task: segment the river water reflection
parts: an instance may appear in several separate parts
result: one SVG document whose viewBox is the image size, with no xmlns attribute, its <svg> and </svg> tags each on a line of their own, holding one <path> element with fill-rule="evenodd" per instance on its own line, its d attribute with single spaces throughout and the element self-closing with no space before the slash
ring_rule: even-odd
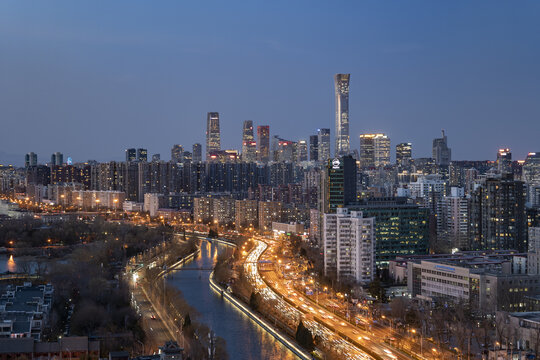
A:
<svg viewBox="0 0 540 360">
<path fill-rule="evenodd" d="M 217 335 L 222 337 L 226 340 L 228 353 L 231 359 L 242 360 L 251 360 L 268 359 L 272 360 L 283 359 L 287 360 L 298 359 L 294 354 L 245 315 L 211 289 L 209 283 L 210 270 L 179 270 L 171 273 L 168 282 L 181 290 L 187 302 L 200 313 L 199 321 L 209 326 Z M 221 252 L 226 251 L 232 251 L 229 247 L 219 244 L 212 244 L 206 241 L 202 241 L 200 255 L 185 267 L 190 269 L 205 268 L 211 268 Z"/>
</svg>

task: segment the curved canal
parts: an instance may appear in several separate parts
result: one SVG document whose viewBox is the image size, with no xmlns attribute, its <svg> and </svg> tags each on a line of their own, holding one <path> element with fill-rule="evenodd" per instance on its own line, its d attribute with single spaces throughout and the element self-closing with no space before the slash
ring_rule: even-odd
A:
<svg viewBox="0 0 540 360">
<path fill-rule="evenodd" d="M 226 300 L 211 290 L 209 283 L 210 270 L 178 270 L 170 273 L 167 281 L 183 292 L 184 299 L 199 312 L 198 320 L 211 328 L 217 336 L 220 336 L 226 340 L 228 353 L 231 359 L 244 360 L 255 360 L 264 359 L 275 360 L 280 359 L 289 360 L 298 359 L 295 355 L 278 341 Z M 211 268 L 217 259 L 219 254 L 223 252 L 232 252 L 231 248 L 221 244 L 213 244 L 207 241 L 202 241 L 200 254 L 184 267 L 193 269 L 202 268 Z"/>
</svg>

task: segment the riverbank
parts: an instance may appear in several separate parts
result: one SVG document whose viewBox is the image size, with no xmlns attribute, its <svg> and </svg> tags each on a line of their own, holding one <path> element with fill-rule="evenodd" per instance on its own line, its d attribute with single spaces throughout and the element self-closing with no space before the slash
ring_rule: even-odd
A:
<svg viewBox="0 0 540 360">
<path fill-rule="evenodd" d="M 252 311 L 245 303 L 236 297 L 214 281 L 214 272 L 211 272 L 209 279 L 211 288 L 218 294 L 223 297 L 249 317 L 263 329 L 269 333 L 289 349 L 297 356 L 301 359 L 308 360 L 312 359 L 312 356 L 304 350 L 300 349 L 299 347 L 287 339 L 287 335 L 283 334 L 280 330 L 272 325 L 266 320 Z"/>
<path fill-rule="evenodd" d="M 138 268 L 133 278 L 139 278 L 140 289 L 163 325 L 163 329 L 156 331 L 152 326 L 148 326 L 150 335 L 162 338 L 166 336 L 178 342 L 184 349 L 185 354 L 198 359 L 203 359 L 209 348 L 213 349 L 215 360 L 225 360 L 229 358 L 225 348 L 225 343 L 223 339 L 215 336 L 211 342 L 212 333 L 206 325 L 195 320 L 197 312 L 184 299 L 182 293 L 167 283 L 167 279 L 173 272 L 179 271 L 187 264 L 200 255 L 200 247 L 195 248 L 187 247 L 190 252 L 181 256 L 175 263 L 169 263 L 162 268 L 151 265 L 147 263 L 145 267 Z M 155 314 L 142 314 L 150 317 L 151 325 L 157 324 Z M 159 263 L 160 259 L 152 259 L 151 264 Z"/>
</svg>

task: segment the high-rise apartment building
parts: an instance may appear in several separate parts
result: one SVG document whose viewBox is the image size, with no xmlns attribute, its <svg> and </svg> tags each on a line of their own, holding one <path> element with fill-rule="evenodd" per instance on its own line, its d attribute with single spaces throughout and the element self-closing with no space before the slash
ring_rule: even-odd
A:
<svg viewBox="0 0 540 360">
<path fill-rule="evenodd" d="M 126 162 L 135 162 L 137 159 L 137 150 L 134 148 L 128 148 L 130 149 L 126 149 L 125 152 Z"/>
<path fill-rule="evenodd" d="M 175 163 L 182 163 L 184 160 L 184 150 L 182 145 L 176 144 L 172 147 L 171 152 L 171 161 L 173 161 Z"/>
<path fill-rule="evenodd" d="M 259 230 L 264 232 L 265 231 L 270 231 L 272 228 L 272 222 L 281 222 L 282 216 L 282 203 L 275 201 L 260 201 L 258 205 L 259 225 Z"/>
<path fill-rule="evenodd" d="M 206 143 L 206 159 L 209 160 L 210 158 L 210 154 L 219 152 L 221 150 L 220 135 L 219 113 L 215 112 L 208 112 L 207 117 Z"/>
<path fill-rule="evenodd" d="M 528 205 L 536 208 L 540 208 L 540 152 L 530 152 L 527 156 L 525 161 L 523 165 L 522 178 L 525 182 L 527 189 L 527 201 Z"/>
<path fill-rule="evenodd" d="M 256 228 L 258 224 L 258 200 L 237 200 L 235 203 L 235 227 L 239 230 Z"/>
<path fill-rule="evenodd" d="M 396 164 L 401 168 L 407 168 L 411 165 L 412 155 L 412 144 L 410 143 L 401 143 L 396 145 Z"/>
<path fill-rule="evenodd" d="M 256 143 L 254 139 L 253 124 L 253 120 L 247 120 L 243 122 L 242 141 L 242 161 L 247 162 L 252 162 L 256 161 L 257 151 L 256 147 Z"/>
<path fill-rule="evenodd" d="M 269 161 L 270 143 L 270 133 L 268 125 L 262 125 L 257 127 L 258 154 L 257 155 L 258 161 L 265 163 Z"/>
<path fill-rule="evenodd" d="M 442 130 L 442 138 L 437 138 L 433 140 L 432 155 L 434 161 L 436 165 L 441 166 L 448 166 L 451 161 L 451 150 L 447 144 L 447 138 L 445 134 L 444 130 Z"/>
<path fill-rule="evenodd" d="M 375 218 L 364 218 L 362 212 L 353 211 L 349 212 L 347 208 L 339 208 L 335 214 L 324 214 L 323 229 L 324 259 L 324 272 L 326 276 L 336 275 L 337 279 L 341 281 L 353 281 L 364 285 L 369 283 L 373 280 L 375 271 L 375 234 L 374 230 Z"/>
<path fill-rule="evenodd" d="M 317 162 L 319 158 L 318 157 L 318 135 L 311 135 L 309 139 L 309 159 L 310 161 Z"/>
<path fill-rule="evenodd" d="M 33 152 L 32 152 L 25 154 L 25 166 L 26 168 L 30 167 L 34 167 L 37 166 L 37 154 Z"/>
<path fill-rule="evenodd" d="M 452 186 L 450 196 L 445 196 L 440 199 L 437 208 L 437 240 L 447 248 L 456 248 L 462 250 L 469 250 L 469 199 L 465 197 L 465 193 L 463 188 L 453 187 Z"/>
<path fill-rule="evenodd" d="M 500 178 L 489 178 L 471 194 L 470 219 L 472 248 L 480 250 L 507 250 L 511 249 L 523 252 L 527 251 L 527 226 L 525 208 L 525 191 L 523 182 L 513 180 L 511 174 L 505 174 Z"/>
<path fill-rule="evenodd" d="M 379 167 L 390 165 L 390 139 L 384 134 L 362 134 L 360 137 L 360 164 L 362 168 Z"/>
<path fill-rule="evenodd" d="M 196 163 L 201 162 L 202 162 L 202 145 L 198 143 L 194 143 L 192 149 L 192 161 Z"/>
<path fill-rule="evenodd" d="M 320 129 L 318 129 L 318 160 L 322 163 L 326 163 L 330 158 L 330 129 L 324 128 Z"/>
<path fill-rule="evenodd" d="M 334 76 L 336 111 L 335 132 L 336 130 L 335 139 L 335 157 L 347 155 L 350 153 L 349 124 L 349 88 L 350 74 L 337 74 Z"/>
<path fill-rule="evenodd" d="M 440 175 L 434 174 L 429 175 L 423 175 L 418 177 L 417 180 L 408 184 L 408 188 L 410 192 L 410 197 L 416 200 L 417 203 L 422 207 L 430 209 L 433 214 L 435 214 L 437 209 L 437 205 L 446 192 L 447 185 L 447 181 L 443 179 Z"/>
</svg>

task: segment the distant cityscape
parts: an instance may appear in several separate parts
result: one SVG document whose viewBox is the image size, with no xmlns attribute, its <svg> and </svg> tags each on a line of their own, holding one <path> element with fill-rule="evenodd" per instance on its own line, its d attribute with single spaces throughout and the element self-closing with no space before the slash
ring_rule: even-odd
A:
<svg viewBox="0 0 540 360">
<path fill-rule="evenodd" d="M 445 130 L 432 140 L 432 157 L 414 157 L 411 141 L 393 145 L 385 133 L 364 133 L 351 142 L 349 130 L 349 74 L 335 74 L 335 149 L 331 152 L 331 128 L 316 128 L 306 139 L 294 140 L 271 134 L 271 124 L 255 125 L 253 119 L 241 123 L 241 146 L 237 149 L 222 149 L 219 112 L 207 112 L 205 144 L 172 144 L 169 161 L 158 154 L 149 155 L 147 148 L 126 148 L 124 161 L 78 163 L 56 151 L 44 165 L 33 151 L 25 155 L 25 167 L 0 166 L 0 191 L 3 197 L 46 224 L 100 217 L 112 222 L 169 227 L 178 236 L 190 232 L 203 242 L 217 237 L 242 249 L 242 254 L 228 272 L 238 272 L 213 285 L 216 292 L 231 292 L 236 299 L 248 299 L 248 304 L 283 332 L 296 332 L 295 342 L 305 349 L 295 353 L 345 354 L 346 358 L 422 359 L 425 351 L 437 358 L 484 354 L 491 359 L 518 351 L 539 355 L 540 339 L 540 149 L 532 149 L 525 159 L 513 160 L 511 149 L 501 147 L 491 160 L 454 161 Z M 7 297 L 23 300 L 25 291 L 35 291 L 41 299 L 40 311 L 46 313 L 54 290 L 48 285 L 8 288 Z M 41 337 L 41 332 L 19 333 L 11 326 L 0 329 L 0 337 Z M 163 345 L 172 358 L 186 350 L 177 342 Z M 264 287 L 258 273 L 270 263 L 276 275 L 268 276 Z M 14 240 L 4 237 L 4 249 L 17 248 Z M 97 344 L 84 338 L 86 348 L 98 353 Z M 453 334 L 461 326 L 466 327 L 465 338 Z M 253 284 L 236 290 L 239 279 Z M 151 311 L 167 313 L 172 310 L 160 306 Z M 213 335 L 209 333 L 210 345 L 200 345 L 214 349 Z M 0 300 L 0 319 L 15 315 L 4 314 Z M 448 311 L 453 317 L 435 322 Z M 142 275 L 131 263 L 134 278 Z M 379 330 L 379 342 L 369 343 Z M 141 260 L 141 269 L 154 264 Z M 169 320 L 158 314 L 167 328 Z M 295 291 L 307 297 L 301 301 Z M 389 304 L 384 311 L 377 304 Z M 468 312 L 458 316 L 461 307 Z M 267 309 L 264 304 L 278 304 Z M 394 148 L 395 162 L 390 159 Z"/>
</svg>

